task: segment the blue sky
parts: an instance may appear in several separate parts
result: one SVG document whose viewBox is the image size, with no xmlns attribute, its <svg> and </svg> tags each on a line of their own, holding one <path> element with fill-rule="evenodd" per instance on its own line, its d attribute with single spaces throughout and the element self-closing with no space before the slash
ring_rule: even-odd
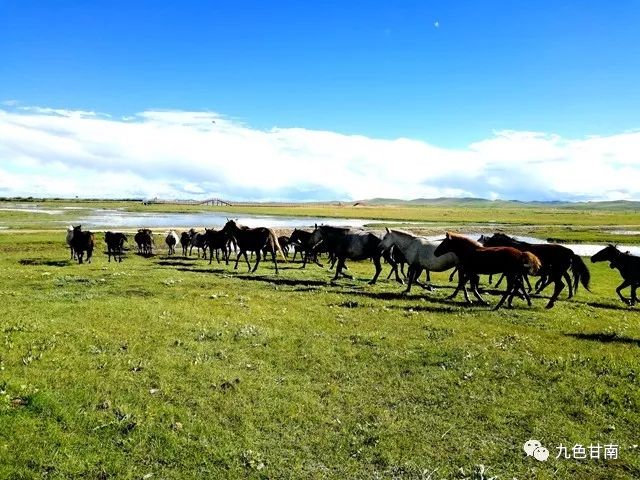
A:
<svg viewBox="0 0 640 480">
<path fill-rule="evenodd" d="M 640 129 L 640 1 L 532 1 L 512 2 L 396 1 L 251 2 L 161 1 L 0 1 L 0 99 L 8 110 L 33 107 L 100 112 L 119 118 L 149 111 L 213 112 L 257 131 L 293 128 L 390 140 L 407 137 L 443 149 L 464 150 L 503 131 L 536 132 L 573 140 L 596 136 L 613 136 Z"/>
</svg>

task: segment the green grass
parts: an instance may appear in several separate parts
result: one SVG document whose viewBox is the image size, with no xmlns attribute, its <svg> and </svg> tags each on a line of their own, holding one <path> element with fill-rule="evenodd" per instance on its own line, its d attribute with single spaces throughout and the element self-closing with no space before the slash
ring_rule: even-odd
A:
<svg viewBox="0 0 640 480">
<path fill-rule="evenodd" d="M 304 478 L 482 478 L 480 465 L 486 466 L 486 478 L 563 478 L 620 479 L 640 477 L 640 455 L 631 446 L 638 443 L 640 314 L 617 300 L 614 290 L 620 279 L 606 264 L 591 265 L 592 293 L 582 290 L 570 302 L 563 298 L 551 312 L 544 309 L 545 299 L 536 298 L 532 309 L 516 300 L 516 309 L 495 311 L 444 300 L 451 290 L 445 274 L 433 275 L 440 288 L 430 294 L 417 289 L 408 297 L 399 296 L 400 286 L 390 281 L 365 285 L 374 268 L 367 262 L 349 264 L 357 280 L 327 284 L 331 272 L 313 266 L 303 271 L 295 264 L 283 265 L 279 276 L 266 264 L 254 275 L 192 258 L 140 257 L 129 253 L 121 264 L 109 263 L 99 250 L 92 265 L 71 264 L 60 232 L 0 234 L 2 319 L 0 330 L 0 478 L 145 478 Z M 557 444 L 619 443 L 619 461 L 555 460 Z M 533 437 L 551 449 L 552 457 L 544 464 L 523 456 L 522 444 Z"/>
</svg>

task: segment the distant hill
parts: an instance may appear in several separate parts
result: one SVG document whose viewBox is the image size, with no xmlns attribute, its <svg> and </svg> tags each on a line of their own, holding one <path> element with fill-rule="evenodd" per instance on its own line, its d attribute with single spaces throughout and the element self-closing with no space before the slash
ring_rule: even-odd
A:
<svg viewBox="0 0 640 480">
<path fill-rule="evenodd" d="M 640 210 L 640 201 L 629 201 L 625 200 L 609 201 L 583 201 L 579 202 L 559 201 L 531 201 L 527 202 L 515 200 L 493 200 L 469 197 L 457 198 L 439 197 L 441 198 L 420 198 L 409 200 L 405 200 L 389 198 L 376 198 L 358 201 L 353 203 L 359 203 L 365 205 L 411 205 L 434 206 L 446 206 L 457 207 L 466 206 L 470 207 L 495 206 L 530 207 L 579 208 L 602 210 Z"/>
</svg>

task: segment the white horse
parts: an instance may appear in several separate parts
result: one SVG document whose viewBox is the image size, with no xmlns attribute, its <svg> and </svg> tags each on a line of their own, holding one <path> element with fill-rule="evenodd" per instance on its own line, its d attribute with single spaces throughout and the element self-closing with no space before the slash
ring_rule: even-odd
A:
<svg viewBox="0 0 640 480">
<path fill-rule="evenodd" d="M 177 234 L 174 230 L 171 230 L 167 235 L 165 241 L 168 247 L 168 255 L 176 254 L 175 253 L 175 249 L 176 245 L 180 242 L 180 240 Z"/>
<path fill-rule="evenodd" d="M 70 250 L 71 254 L 71 259 L 75 261 L 75 253 L 73 248 L 71 244 L 74 234 L 74 227 L 72 226 L 67 226 L 66 242 Z"/>
<path fill-rule="evenodd" d="M 385 250 L 395 247 L 404 255 L 409 266 L 408 279 L 407 287 L 404 293 L 409 293 L 412 283 L 417 280 L 422 270 L 437 272 L 445 271 L 457 266 L 459 261 L 457 256 L 452 253 L 448 253 L 441 256 L 435 256 L 434 252 L 438 245 L 437 243 L 401 230 L 390 230 L 386 228 L 387 233 L 383 238 L 380 247 Z"/>
</svg>

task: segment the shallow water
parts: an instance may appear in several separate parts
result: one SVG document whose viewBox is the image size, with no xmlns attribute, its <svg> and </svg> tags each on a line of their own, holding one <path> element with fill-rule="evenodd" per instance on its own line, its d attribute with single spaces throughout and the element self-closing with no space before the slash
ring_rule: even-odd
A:
<svg viewBox="0 0 640 480">
<path fill-rule="evenodd" d="M 100 227 L 117 228 L 170 228 L 221 228 L 230 217 L 228 213 L 212 212 L 184 213 L 148 213 L 128 212 L 117 210 L 93 210 L 89 215 L 76 219 L 74 223 L 84 225 L 87 229 Z M 339 226 L 345 226 L 362 227 L 372 220 L 358 219 L 339 219 L 320 217 L 298 217 L 292 216 L 288 217 L 278 216 L 244 214 L 234 218 L 239 223 L 253 228 L 263 226 L 274 228 L 300 228 L 311 227 L 315 224 L 329 224 Z"/>
<path fill-rule="evenodd" d="M 74 225 L 81 224 L 87 229 L 148 228 L 159 229 L 220 228 L 226 223 L 229 214 L 221 212 L 205 212 L 185 213 L 129 212 L 117 209 L 87 209 L 83 207 L 63 207 L 59 210 L 55 209 L 46 209 L 38 205 L 4 204 L 0 209 L 2 211 L 25 211 L 53 215 L 65 213 L 65 210 L 87 210 L 86 216 L 80 213 L 81 217 L 73 221 Z M 289 216 L 258 215 L 244 214 L 235 218 L 239 223 L 253 228 L 263 226 L 274 228 L 313 228 L 313 224 L 325 224 L 337 226 L 363 227 L 365 225 L 375 225 L 377 221 L 369 219 Z M 591 256 L 603 248 L 605 244 L 561 243 L 580 256 Z M 618 245 L 619 249 L 640 256 L 640 246 Z M 528 236 L 514 236 L 516 239 L 530 243 L 547 243 L 545 240 Z M 640 231 L 621 230 L 610 233 L 625 234 L 640 234 Z M 402 224 L 429 225 L 429 222 L 398 222 Z M 482 233 L 468 233 L 468 236 L 477 240 Z M 442 234 L 426 237 L 432 240 L 442 239 Z M 504 228 L 504 225 L 495 225 L 496 228 Z M 384 223 L 396 223 L 388 221 Z M 0 227 L 6 229 L 6 225 Z"/>
</svg>

